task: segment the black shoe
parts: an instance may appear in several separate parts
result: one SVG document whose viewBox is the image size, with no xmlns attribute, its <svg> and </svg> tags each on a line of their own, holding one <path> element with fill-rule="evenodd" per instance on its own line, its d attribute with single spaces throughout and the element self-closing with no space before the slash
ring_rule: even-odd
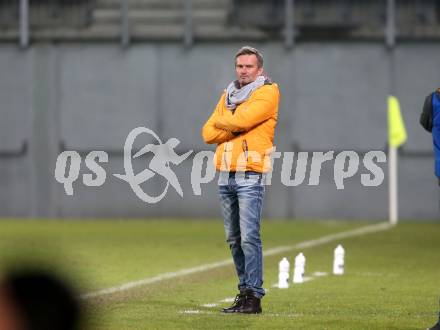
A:
<svg viewBox="0 0 440 330">
<path fill-rule="evenodd" d="M 234 313 L 238 311 L 243 305 L 246 299 L 246 296 L 244 292 L 242 291 L 240 291 L 240 293 L 236 295 L 235 299 L 233 303 L 230 307 L 222 309 L 222 312 L 225 313 Z"/>
<path fill-rule="evenodd" d="M 240 309 L 237 310 L 238 313 L 249 314 L 258 314 L 262 313 L 261 303 L 261 299 L 254 296 L 254 293 L 250 290 L 246 290 L 245 293 L 245 297 L 246 295 L 245 301 L 243 305 Z"/>
<path fill-rule="evenodd" d="M 440 321 L 437 323 L 432 327 L 426 330 L 440 330 Z"/>
</svg>

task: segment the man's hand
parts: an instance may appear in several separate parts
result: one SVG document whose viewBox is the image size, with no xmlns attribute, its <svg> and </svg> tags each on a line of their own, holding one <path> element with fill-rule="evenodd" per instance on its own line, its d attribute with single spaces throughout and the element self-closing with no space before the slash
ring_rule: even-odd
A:
<svg viewBox="0 0 440 330">
<path fill-rule="evenodd" d="M 231 114 L 231 111 L 228 110 L 224 111 L 220 111 L 225 101 L 225 94 L 223 94 L 218 103 L 215 110 L 211 116 L 205 124 L 202 129 L 202 136 L 205 142 L 209 144 L 220 144 L 231 140 L 241 133 L 237 132 L 232 132 L 231 130 L 223 128 L 219 128 L 215 126 L 217 119 L 223 117 L 224 115 Z"/>
<path fill-rule="evenodd" d="M 236 125 L 234 125 L 234 120 L 233 116 L 232 111 L 226 111 L 222 116 L 218 116 L 215 121 L 214 125 L 217 129 L 221 129 L 229 132 L 237 134 L 237 135 L 241 133 L 241 132 L 245 130 Z"/>
<path fill-rule="evenodd" d="M 214 121 L 214 125 L 217 129 L 221 129 L 233 132 L 245 132 L 250 130 L 254 127 L 267 120 L 273 116 L 276 108 L 274 105 L 276 98 L 273 94 L 271 95 L 262 91 L 264 87 L 254 92 L 255 94 L 249 102 L 236 110 L 234 114 L 230 111 L 225 111 L 222 116 L 217 116 Z"/>
</svg>

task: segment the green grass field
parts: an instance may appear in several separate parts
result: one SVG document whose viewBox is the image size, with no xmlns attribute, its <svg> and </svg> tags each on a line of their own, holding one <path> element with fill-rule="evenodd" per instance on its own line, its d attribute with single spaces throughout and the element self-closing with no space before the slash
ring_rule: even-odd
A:
<svg viewBox="0 0 440 330">
<path fill-rule="evenodd" d="M 307 259 L 306 276 L 311 276 L 315 272 L 328 272 L 328 276 L 315 277 L 311 281 L 282 290 L 272 287 L 277 281 L 279 260 L 284 256 L 292 260 L 300 250 L 265 257 L 265 286 L 269 291 L 263 301 L 263 315 L 223 315 L 218 311 L 231 303 L 220 301 L 235 296 L 236 279 L 233 267 L 229 265 L 136 287 L 127 290 L 86 300 L 88 329 L 357 329 L 424 329 L 436 321 L 440 291 L 440 223 L 404 223 L 387 230 L 339 240 L 302 249 Z M 80 293 L 87 293 L 117 285 L 230 258 L 221 220 L 203 221 L 161 220 L 136 221 L 132 220 L 110 221 L 46 221 L 6 219 L 0 222 L 0 268 L 29 261 L 57 269 L 74 283 Z M 365 222 L 319 221 L 263 221 L 262 234 L 264 249 L 296 244 L 300 242 L 369 225 Z M 333 249 L 341 242 L 346 250 L 346 273 L 342 276 L 331 276 Z"/>
</svg>

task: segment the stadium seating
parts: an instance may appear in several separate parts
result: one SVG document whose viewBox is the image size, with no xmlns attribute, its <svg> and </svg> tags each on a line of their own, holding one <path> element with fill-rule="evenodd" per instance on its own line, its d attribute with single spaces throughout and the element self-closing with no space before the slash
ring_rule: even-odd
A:
<svg viewBox="0 0 440 330">
<path fill-rule="evenodd" d="M 285 0 L 192 0 L 192 33 L 196 41 L 269 40 L 281 39 L 284 33 L 285 17 Z M 119 41 L 121 34 L 121 0 L 29 0 L 31 37 L 35 40 L 105 40 Z M 295 0 L 294 21 L 297 39 L 324 38 L 376 39 L 383 38 L 385 22 L 387 16 L 386 1 L 380 0 L 365 1 L 359 0 Z M 186 15 L 185 0 L 126 0 L 128 7 L 127 13 L 131 40 L 138 41 L 181 41 L 184 35 Z M 440 2 L 433 0 L 396 0 L 396 18 L 397 36 L 404 38 L 440 38 Z M 0 0 L 0 41 L 18 37 L 19 0 Z"/>
</svg>

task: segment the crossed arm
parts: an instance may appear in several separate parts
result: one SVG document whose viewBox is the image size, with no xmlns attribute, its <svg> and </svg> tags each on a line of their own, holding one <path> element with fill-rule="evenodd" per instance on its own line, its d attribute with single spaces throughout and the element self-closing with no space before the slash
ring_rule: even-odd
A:
<svg viewBox="0 0 440 330">
<path fill-rule="evenodd" d="M 222 116 L 221 109 L 221 102 L 224 102 L 224 94 L 220 99 L 212 115 L 205 124 L 202 129 L 202 136 L 205 142 L 209 144 L 220 144 L 224 142 L 229 141 L 236 136 L 230 131 L 225 129 L 217 128 L 215 124 L 218 118 Z"/>
<path fill-rule="evenodd" d="M 258 95 L 246 104 L 237 109 L 233 115 L 231 111 L 226 111 L 222 116 L 218 117 L 215 123 L 215 127 L 233 132 L 245 132 L 250 130 L 273 116 L 275 110 L 275 106 L 272 101 L 263 95 Z M 258 94 L 258 91 L 254 92 Z"/>
<path fill-rule="evenodd" d="M 229 110 L 225 111 L 221 111 L 225 96 L 225 95 L 222 96 L 215 110 L 202 129 L 202 135 L 206 143 L 214 143 L 219 144 L 230 140 L 242 132 L 250 131 L 254 127 L 270 118 L 273 114 L 275 110 L 275 106 L 272 100 L 259 91 L 255 91 L 256 95 L 247 104 L 242 106 L 233 113 Z"/>
</svg>

